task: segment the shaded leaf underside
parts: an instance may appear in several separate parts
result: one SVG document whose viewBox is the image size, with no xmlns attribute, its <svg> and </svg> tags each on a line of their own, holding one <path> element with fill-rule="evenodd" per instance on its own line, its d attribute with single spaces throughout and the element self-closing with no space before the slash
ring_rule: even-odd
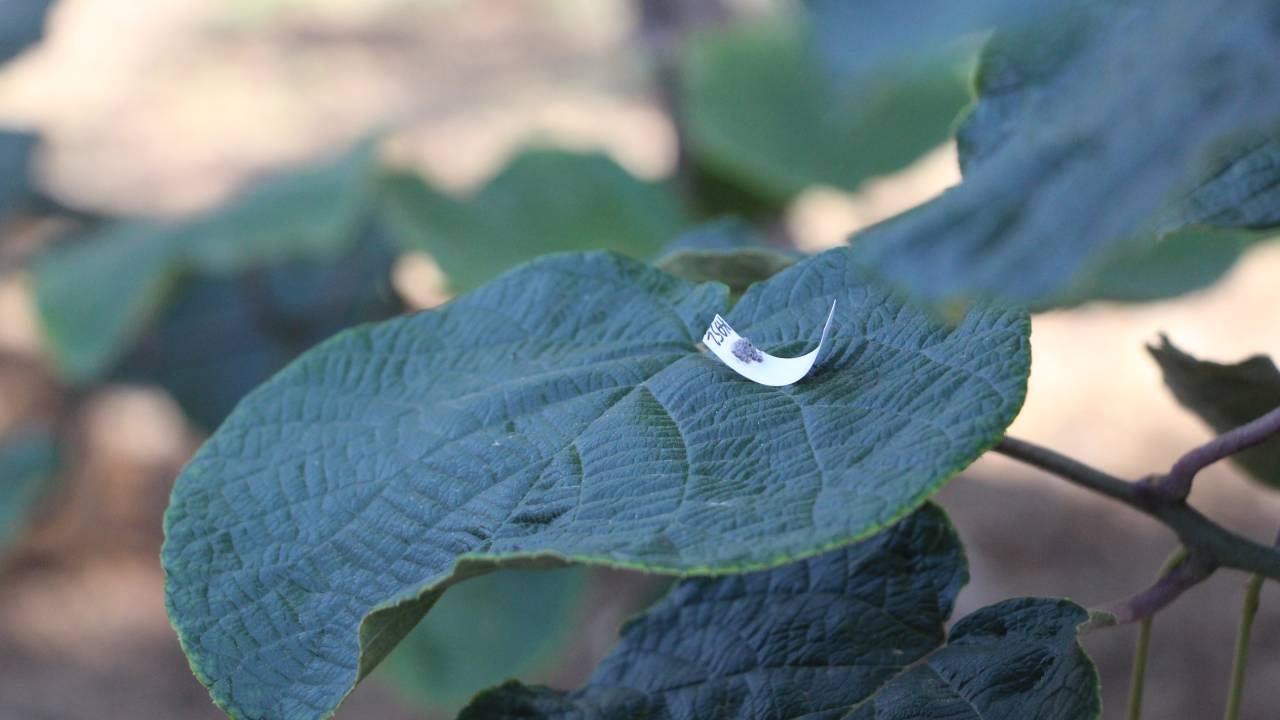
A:
<svg viewBox="0 0 1280 720">
<path fill-rule="evenodd" d="M 613 254 L 562 255 L 535 262 L 437 310 L 348 331 L 308 353 L 243 401 L 182 474 L 166 516 L 165 564 L 169 613 L 198 676 L 234 718 L 324 718 L 449 584 L 498 564 L 568 560 L 680 573 L 722 573 L 772 566 L 862 538 L 900 518 L 998 440 L 1022 403 L 1029 364 L 1027 318 L 1024 313 L 975 309 L 956 326 L 944 325 L 861 280 L 844 248 L 805 261 L 750 289 L 726 319 L 768 353 L 799 354 L 810 348 L 833 300 L 840 302 L 833 336 L 816 373 L 797 387 L 754 386 L 694 346 L 714 315 L 725 310 L 725 287 L 691 284 Z"/>
<path fill-rule="evenodd" d="M 1175 346 L 1163 336 L 1160 345 L 1148 347 L 1149 351 L 1161 369 L 1165 383 L 1181 405 L 1197 415 L 1216 432 L 1223 433 L 1247 423 L 1280 406 L 1280 373 L 1271 357 L 1258 355 L 1230 365 L 1196 359 Z M 1274 438 L 1234 456 L 1231 458 L 1258 480 L 1275 488 L 1280 488 L 1280 438 Z"/>
</svg>

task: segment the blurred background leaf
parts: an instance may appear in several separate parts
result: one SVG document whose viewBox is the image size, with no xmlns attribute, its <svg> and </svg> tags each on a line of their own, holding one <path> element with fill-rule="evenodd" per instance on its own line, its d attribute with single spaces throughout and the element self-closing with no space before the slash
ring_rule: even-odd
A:
<svg viewBox="0 0 1280 720">
<path fill-rule="evenodd" d="M 289 299 L 276 292 L 259 311 L 271 317 L 280 303 L 296 302 L 312 310 L 332 312 L 307 321 L 328 329 L 324 336 L 305 330 L 289 331 L 314 343 L 343 326 L 331 321 L 347 319 L 343 302 L 325 298 L 326 291 L 343 298 L 353 292 L 349 283 L 326 290 L 313 287 L 318 279 L 311 268 L 327 261 L 332 267 L 365 237 L 382 273 L 354 273 L 349 281 L 366 283 L 359 291 L 372 296 L 384 292 L 392 257 L 379 232 L 362 236 L 360 229 L 372 214 L 373 141 L 365 141 L 334 163 L 287 174 L 244 192 L 226 206 L 179 225 L 125 220 L 52 247 L 36 264 L 36 290 L 43 331 L 60 372 L 71 382 L 86 383 L 109 371 L 170 304 L 182 278 L 196 278 L 196 286 L 183 285 L 183 292 L 204 298 L 210 305 L 197 311 L 223 317 L 236 312 L 229 290 L 238 284 L 232 279 L 220 284 L 214 279 L 270 270 L 277 265 L 297 264 L 275 272 L 277 284 L 297 269 L 304 299 Z M 175 363 L 216 356 L 219 350 L 245 352 L 243 345 L 208 345 L 212 341 L 247 340 L 244 334 L 205 335 L 207 328 L 198 321 L 179 331 L 170 314 L 164 352 L 152 346 L 151 357 L 168 355 Z M 199 368 L 161 368 L 153 364 L 134 362 L 136 367 L 147 367 L 170 382 Z M 206 420 L 219 417 L 222 411 L 209 409 L 197 413 Z M 242 393 L 267 376 L 261 374 L 255 382 L 234 384 Z M 180 317 L 193 321 L 211 319 L 192 316 L 189 303 Z M 387 316 L 356 312 L 358 320 Z M 191 336 L 190 342 L 176 342 L 183 335 Z M 226 400 L 210 405 L 221 409 Z"/>
<path fill-rule="evenodd" d="M 1223 215 L 1199 210 L 1250 201 L 1244 226 L 1269 225 L 1276 210 L 1270 142 L 1258 135 L 1280 126 L 1280 99 L 1266 91 L 1280 81 L 1280 57 L 1273 53 L 1268 19 L 1273 9 L 1265 0 L 1197 3 L 1095 1 L 1074 6 L 1044 31 L 1026 35 L 998 35 L 987 47 L 977 76 L 980 99 L 961 126 L 958 140 L 966 179 L 934 202 L 853 238 L 866 264 L 923 299 L 942 302 L 990 295 L 1039 308 L 1071 299 L 1072 286 L 1115 253 L 1124 253 L 1153 228 L 1162 235 Z M 1165 210 L 1188 196 L 1194 212 Z"/>
<path fill-rule="evenodd" d="M 1243 425 L 1280 406 L 1280 372 L 1270 357 L 1261 355 L 1251 357 L 1237 363 L 1225 364 L 1197 359 L 1176 347 L 1167 337 L 1162 335 L 1160 345 L 1147 347 L 1161 369 L 1166 385 L 1180 404 L 1200 418 L 1216 433 L 1222 433 Z M 1280 489 L 1280 438 L 1273 438 L 1231 458 L 1254 478 L 1275 489 Z"/>
<path fill-rule="evenodd" d="M 44 337 L 61 374 L 77 384 L 94 380 L 114 362 L 149 324 L 168 299 L 182 269 L 182 228 L 139 221 L 113 224 L 100 231 L 55 246 L 41 256 L 35 268 L 37 298 Z"/>
<path fill-rule="evenodd" d="M 348 251 L 370 211 L 376 168 L 377 141 L 371 137 L 331 162 L 282 175 L 249 188 L 230 203 L 198 219 L 184 230 L 187 258 L 192 267 L 213 274 L 223 274 L 269 266 L 276 263 L 301 260 L 330 260 Z"/>
<path fill-rule="evenodd" d="M 693 282 L 718 281 L 728 286 L 732 294 L 739 295 L 752 284 L 766 279 L 795 263 L 804 255 L 769 242 L 753 227 L 738 218 L 724 218 L 688 230 L 671 243 L 655 263 L 659 269 Z"/>
<path fill-rule="evenodd" d="M 395 255 L 383 232 L 372 223 L 341 256 L 322 261 L 280 263 L 232 276 L 200 275 L 187 278 L 155 323 L 137 342 L 111 375 L 113 380 L 160 385 L 170 392 L 191 419 L 206 430 L 215 429 L 240 399 L 303 351 L 349 326 L 392 316 L 404 308 L 390 285 L 390 271 Z"/>
<path fill-rule="evenodd" d="M 839 86 L 822 68 L 805 14 L 794 12 L 748 21 L 693 37 L 684 66 L 684 111 L 691 151 L 702 169 L 772 203 L 785 203 L 810 186 L 825 185 L 852 191 L 870 177 L 898 170 L 948 138 L 955 118 L 968 100 L 965 52 L 951 50 L 918 56 L 861 78 L 857 87 Z"/>
<path fill-rule="evenodd" d="M 58 457 L 54 435 L 46 428 L 27 427 L 16 430 L 0 441 L 0 560 L 20 535 L 36 505 L 48 491 L 57 469 Z"/>
<path fill-rule="evenodd" d="M 822 57 L 835 78 L 856 81 L 859 76 L 922 53 L 932 52 L 939 46 L 994 27 L 1026 23 L 1054 13 L 1065 0 L 922 0 L 906 3 L 895 0 L 804 0 L 814 19 L 813 28 Z"/>
<path fill-rule="evenodd" d="M 36 143 L 36 137 L 32 134 L 0 130 L 0 223 L 2 223 L 29 198 L 31 191 L 31 159 Z"/>
<path fill-rule="evenodd" d="M 458 200 L 438 191 L 415 173 L 396 172 L 385 177 L 379 194 L 388 227 L 405 249 L 424 251 L 433 257 L 448 278 L 450 288 L 459 292 L 476 287 L 504 271 L 546 253 L 597 248 L 615 250 L 644 260 L 657 254 L 678 232 L 685 221 L 678 201 L 666 186 L 639 180 L 604 155 L 547 150 L 525 150 L 472 196 Z"/>
<path fill-rule="evenodd" d="M 568 647 L 576 631 L 575 620 L 580 619 L 588 573 L 582 568 L 538 571 L 504 570 L 474 578 L 448 591 L 421 622 L 385 660 L 379 672 L 409 699 L 429 710 L 453 716 L 475 693 L 512 677 L 542 677 Z"/>
<path fill-rule="evenodd" d="M 0 0 L 0 63 L 6 62 L 43 37 L 46 14 L 52 0 Z"/>
<path fill-rule="evenodd" d="M 1077 278 L 1072 288 L 1056 304 L 1066 306 L 1097 300 L 1140 302 L 1176 297 L 1189 292 L 1209 287 L 1225 275 L 1248 249 L 1261 242 L 1273 239 L 1274 233 L 1221 230 L 1209 228 L 1191 228 L 1170 233 L 1165 237 L 1146 236 L 1140 244 L 1126 244 L 1105 255 L 1098 268 Z"/>
</svg>

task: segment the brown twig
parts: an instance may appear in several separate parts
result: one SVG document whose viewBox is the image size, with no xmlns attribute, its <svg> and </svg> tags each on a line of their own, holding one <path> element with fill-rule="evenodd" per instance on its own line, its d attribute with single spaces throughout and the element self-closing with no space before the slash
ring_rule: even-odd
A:
<svg viewBox="0 0 1280 720">
<path fill-rule="evenodd" d="M 1220 567 L 1238 569 L 1280 581 L 1280 552 L 1225 529 L 1186 504 L 1185 498 L 1154 491 L 1154 482 L 1131 483 L 1044 447 L 1006 436 L 994 450 L 1129 506 L 1161 523 L 1174 532 L 1187 549 L 1188 557 L 1146 590 L 1126 600 L 1113 604 L 1107 611 L 1120 623 L 1132 622 L 1150 616 L 1186 590 L 1205 579 Z M 1244 449 L 1260 440 L 1244 444 L 1237 434 L 1243 428 L 1226 433 L 1234 438 L 1221 444 L 1209 443 L 1215 450 L 1198 449 L 1200 462 L 1230 447 Z M 1241 436 L 1254 437 L 1259 432 L 1255 429 Z"/>
<path fill-rule="evenodd" d="M 1169 499 L 1182 499 L 1188 496 L 1195 477 L 1201 470 L 1210 465 L 1263 442 L 1280 432 L 1280 406 L 1246 424 L 1222 434 L 1210 441 L 1189 451 L 1176 461 L 1167 475 L 1153 480 L 1151 489 Z"/>
</svg>

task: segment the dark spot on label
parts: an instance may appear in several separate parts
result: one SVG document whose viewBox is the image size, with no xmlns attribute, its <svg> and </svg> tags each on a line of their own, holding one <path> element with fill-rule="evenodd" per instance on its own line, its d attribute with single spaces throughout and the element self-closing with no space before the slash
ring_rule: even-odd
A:
<svg viewBox="0 0 1280 720">
<path fill-rule="evenodd" d="M 763 362 L 763 355 L 752 343 L 744 338 L 741 338 L 734 343 L 731 349 L 734 356 L 746 364 Z"/>
</svg>

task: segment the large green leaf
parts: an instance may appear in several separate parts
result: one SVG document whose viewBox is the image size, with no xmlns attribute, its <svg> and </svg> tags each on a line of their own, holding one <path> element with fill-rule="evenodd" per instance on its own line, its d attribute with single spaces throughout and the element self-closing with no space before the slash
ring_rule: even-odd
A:
<svg viewBox="0 0 1280 720">
<path fill-rule="evenodd" d="M 814 374 L 796 387 L 768 388 L 745 381 L 696 346 L 716 312 L 725 312 L 726 287 L 688 283 L 612 253 L 559 255 L 533 263 L 440 309 L 345 332 L 305 355 L 242 402 L 181 475 L 166 515 L 164 556 L 170 617 L 197 674 L 233 717 L 313 718 L 326 716 L 452 583 L 502 564 L 575 561 L 671 572 L 730 572 L 771 566 L 860 539 L 904 516 L 1000 438 L 1022 403 L 1028 367 L 1028 319 L 1022 312 L 977 309 L 951 327 L 860 278 L 844 248 L 805 261 L 750 289 L 726 318 L 767 352 L 792 355 L 811 347 L 833 301 L 840 303 L 829 351 Z"/>
<path fill-rule="evenodd" d="M 44 496 L 55 473 L 57 461 L 57 453 L 52 434 L 46 429 L 22 429 L 0 441 L 0 558 L 19 536 L 37 502 Z"/>
<path fill-rule="evenodd" d="M 1268 0 L 1212 0 L 1196 3 L 1126 2 L 1117 9 L 1110 0 L 1090 0 L 1030 33 L 999 35 L 987 49 L 978 77 L 980 98 L 958 133 L 966 180 L 937 200 L 854 238 L 864 263 L 925 299 L 943 301 L 995 295 L 1038 307 L 1074 301 L 1111 259 L 1150 251 L 1153 239 L 1202 225 L 1257 228 L 1280 220 L 1275 171 L 1275 143 L 1265 134 L 1280 125 L 1280 55 L 1270 51 L 1279 39 Z"/>
<path fill-rule="evenodd" d="M 431 612 L 402 642 L 381 667 L 399 690 L 424 707 L 440 712 L 457 713 L 477 691 L 516 676 L 535 673 L 566 647 L 573 627 L 574 610 L 580 610 L 585 573 L 581 568 L 560 570 L 502 571 L 476 578 L 451 590 L 433 607 Z"/>
<path fill-rule="evenodd" d="M 51 0 L 0 0 L 0 64 L 5 63 L 34 43 L 41 39 L 44 33 L 45 19 Z"/>
<path fill-rule="evenodd" d="M 480 695 L 459 718 L 463 720 L 661 720 L 825 718 L 855 720 L 925 718 L 1080 720 L 1099 717 L 1100 705 L 1096 671 L 1076 639 L 1087 612 L 1067 600 L 1015 599 L 984 608 L 954 624 L 949 637 L 944 627 L 967 573 L 962 549 L 942 511 L 930 504 L 894 527 L 862 543 L 768 571 L 733 578 L 684 580 L 665 600 L 625 628 L 620 645 L 603 661 L 586 687 L 570 693 L 509 683 Z"/>
<path fill-rule="evenodd" d="M 640 259 L 654 256 L 678 233 L 682 222 L 680 209 L 673 196 L 663 187 L 636 179 L 604 155 L 535 150 L 523 152 L 473 196 L 459 201 L 432 188 L 414 173 L 393 173 L 384 179 L 379 195 L 387 223 L 404 247 L 428 252 L 440 265 L 455 291 L 474 288 L 516 265 L 550 252 L 595 249 L 615 250 Z"/>
<path fill-rule="evenodd" d="M 125 221 L 110 224 L 74 241 L 56 245 L 36 262 L 35 280 L 40 318 L 57 367 L 66 378 L 80 384 L 97 378 L 112 369 L 172 300 L 180 278 L 239 275 L 277 265 L 334 262 L 354 252 L 371 211 L 370 193 L 374 152 L 373 142 L 366 142 L 337 160 L 317 168 L 306 168 L 244 193 L 225 208 L 217 209 L 184 223 Z"/>
<path fill-rule="evenodd" d="M 30 134 L 0 130 L 0 224 L 29 198 L 31 185 L 30 165 L 32 153 L 36 143 L 36 137 Z"/>
<path fill-rule="evenodd" d="M 1233 364 L 1223 364 L 1198 359 L 1182 351 L 1162 336 L 1160 345 L 1147 348 L 1160 367 L 1166 384 L 1180 404 L 1198 416 L 1215 431 L 1221 433 L 1247 423 L 1280 406 L 1280 372 L 1270 357 L 1258 355 Z M 1231 458 L 1253 477 L 1274 488 L 1280 488 L 1280 438 L 1274 438 Z"/>
<path fill-rule="evenodd" d="M 768 199 L 781 203 L 813 185 L 826 185 L 851 191 L 868 178 L 899 169 L 947 138 L 955 118 L 968 99 L 962 69 L 954 54 L 935 55 L 867 77 L 856 87 L 838 87 L 823 69 L 811 41 L 805 17 L 797 13 L 777 15 L 695 38 L 684 66 L 684 112 L 691 148 L 700 165 Z"/>
</svg>

